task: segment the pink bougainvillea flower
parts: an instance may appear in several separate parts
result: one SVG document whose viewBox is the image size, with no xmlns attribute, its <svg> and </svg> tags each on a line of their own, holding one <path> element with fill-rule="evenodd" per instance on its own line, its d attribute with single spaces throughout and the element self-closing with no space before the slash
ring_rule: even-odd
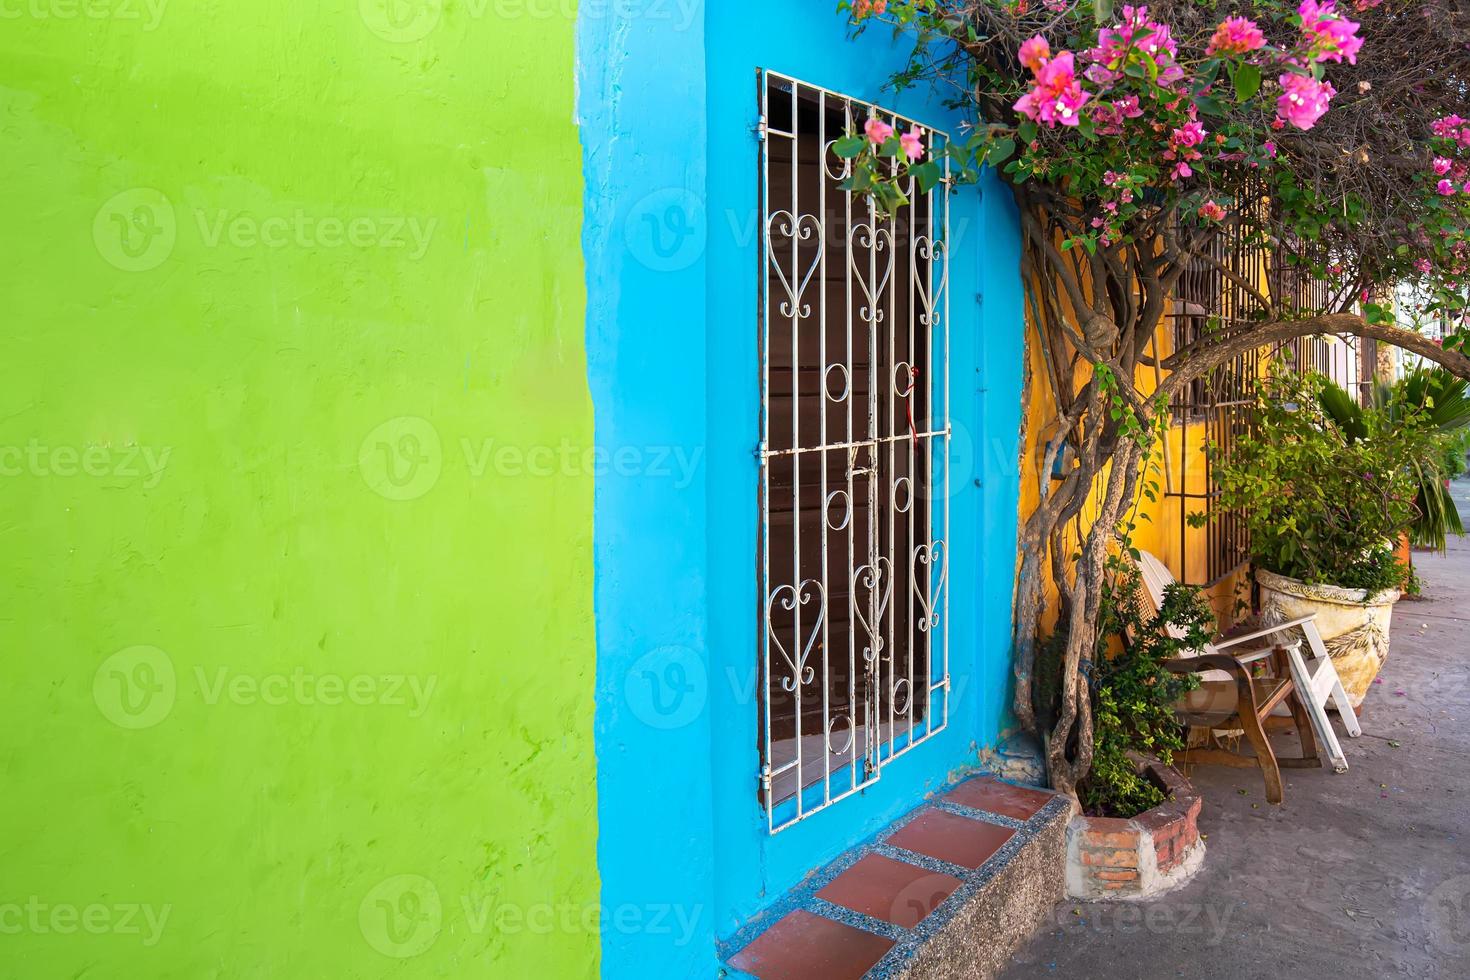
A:
<svg viewBox="0 0 1470 980">
<path fill-rule="evenodd" d="M 894 131 L 893 127 L 872 116 L 865 124 L 865 133 L 870 142 L 876 146 L 880 146 L 892 136 Z"/>
<path fill-rule="evenodd" d="M 1318 81 L 1308 76 L 1287 73 L 1280 76 L 1278 80 L 1283 90 L 1277 101 L 1278 118 L 1302 130 L 1310 130 L 1327 110 L 1331 99 L 1337 92 L 1330 83 Z"/>
<path fill-rule="evenodd" d="M 1205 202 L 1198 210 L 1199 215 L 1207 220 L 1214 221 L 1222 221 L 1226 215 L 1224 207 L 1215 201 L 1211 200 Z"/>
<path fill-rule="evenodd" d="M 1137 51 L 1147 55 L 1158 69 L 1156 83 L 1162 87 L 1169 89 L 1184 78 L 1184 71 L 1176 64 L 1177 46 L 1167 25 L 1150 20 L 1147 6 L 1124 6 L 1122 23 L 1117 28 L 1104 28 L 1098 32 L 1098 45 L 1088 53 L 1094 67 L 1088 70 L 1088 78 L 1098 84 L 1115 80 L 1128 64 L 1130 52 Z"/>
<path fill-rule="evenodd" d="M 910 161 L 916 161 L 922 158 L 926 152 L 923 141 L 924 135 L 924 130 L 916 125 L 908 132 L 903 134 L 900 139 L 901 148 Z"/>
<path fill-rule="evenodd" d="M 1267 140 L 1263 145 L 1263 151 L 1268 158 L 1275 158 L 1277 154 L 1277 147 L 1274 141 Z"/>
<path fill-rule="evenodd" d="M 1080 121 L 1080 111 L 1091 96 L 1082 89 L 1076 77 L 1074 55 L 1069 51 L 1062 51 L 1045 63 L 1037 73 L 1034 87 L 1019 99 L 1014 106 L 1015 110 L 1050 127 L 1057 125 L 1076 126 Z"/>
<path fill-rule="evenodd" d="M 1320 3 L 1316 0 L 1303 0 L 1297 11 L 1302 19 L 1302 29 L 1310 44 L 1313 59 L 1320 62 L 1330 60 L 1340 62 L 1345 59 L 1351 63 L 1356 63 L 1356 56 L 1363 43 L 1356 33 L 1360 25 L 1337 14 L 1334 0 Z"/>
<path fill-rule="evenodd" d="M 1177 181 L 1189 177 L 1193 175 L 1193 171 L 1187 162 L 1181 161 L 1174 166 L 1171 172 L 1171 180 Z"/>
<path fill-rule="evenodd" d="M 1453 162 L 1450 159 L 1442 157 L 1436 157 L 1433 161 L 1433 169 L 1435 174 L 1442 176 L 1449 173 L 1453 166 Z"/>
<path fill-rule="evenodd" d="M 1180 147 L 1194 147 L 1203 142 L 1206 132 L 1203 125 L 1197 121 L 1191 121 L 1184 126 L 1173 131 L 1171 138 L 1171 142 Z"/>
<path fill-rule="evenodd" d="M 1214 33 L 1206 51 L 1207 55 L 1222 54 L 1243 55 L 1266 46 L 1266 40 L 1263 33 L 1254 21 L 1243 17 L 1231 17 L 1219 24 Z"/>
<path fill-rule="evenodd" d="M 1447 196 L 1452 196 L 1458 191 L 1454 183 L 1448 179 L 1441 179 L 1437 185 L 1437 190 L 1440 195 Z"/>
<path fill-rule="evenodd" d="M 1416 270 L 1424 274 L 1430 273 L 1432 269 L 1432 265 L 1427 258 L 1419 258 L 1414 263 Z"/>
<path fill-rule="evenodd" d="M 1018 54 L 1021 64 L 1033 72 L 1038 72 L 1051 56 L 1049 44 L 1043 36 L 1036 35 L 1021 44 Z"/>
<path fill-rule="evenodd" d="M 1458 138 L 1461 129 L 1467 121 L 1458 115 L 1449 115 L 1434 121 L 1430 126 L 1435 136 L 1448 139 Z"/>
</svg>

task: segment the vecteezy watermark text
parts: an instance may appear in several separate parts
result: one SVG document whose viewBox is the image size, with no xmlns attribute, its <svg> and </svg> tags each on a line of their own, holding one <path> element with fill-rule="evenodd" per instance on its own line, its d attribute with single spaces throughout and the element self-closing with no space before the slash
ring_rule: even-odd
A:
<svg viewBox="0 0 1470 980">
<path fill-rule="evenodd" d="M 406 710 L 410 719 L 424 716 L 438 684 L 438 675 L 360 673 L 349 675 L 296 668 L 290 671 L 246 672 L 219 665 L 209 670 L 198 664 L 192 670 L 193 693 L 210 708 L 223 703 L 241 706 L 328 708 L 346 705 Z M 102 661 L 93 678 L 93 698 L 103 716 L 122 728 L 136 730 L 150 728 L 163 722 L 171 713 L 182 689 L 172 658 L 158 647 L 143 645 L 122 649 Z"/>
<path fill-rule="evenodd" d="M 421 218 L 415 215 L 360 215 L 348 218 L 332 215 L 315 215 L 299 208 L 290 213 L 261 217 L 249 212 L 221 208 L 208 212 L 197 208 L 194 214 L 201 241 L 206 247 L 215 248 L 223 242 L 235 248 L 249 249 L 261 247 L 275 249 L 294 247 L 314 249 L 356 248 L 406 249 L 405 255 L 412 262 L 422 258 L 438 225 L 438 217 Z"/>
<path fill-rule="evenodd" d="M 124 22 L 140 22 L 142 32 L 151 32 L 158 27 L 169 0 L 0 0 L 0 20 L 16 20 L 25 19 L 67 21 L 76 20 L 102 20 Z"/>
<path fill-rule="evenodd" d="M 82 447 L 69 445 L 51 446 L 33 438 L 24 445 L 0 445 L 0 477 L 32 476 L 49 478 L 92 477 L 142 478 L 144 489 L 152 489 L 161 481 L 173 447 L 133 446 L 116 447 L 95 445 Z"/>
<path fill-rule="evenodd" d="M 686 31 L 694 24 L 703 7 L 704 0 L 466 0 L 451 6 L 454 19 L 510 21 L 515 20 L 551 21 L 633 20 L 666 23 L 676 32 Z M 359 0 L 359 13 L 368 30 L 387 42 L 410 43 L 424 39 L 438 27 L 446 11 L 446 0 Z"/>
<path fill-rule="evenodd" d="M 360 931 L 369 945 L 384 956 L 405 959 L 422 954 L 434 945 L 449 916 L 458 915 L 460 928 L 472 935 L 595 935 L 604 932 L 658 936 L 681 948 L 693 941 L 704 911 L 701 905 L 688 906 L 674 903 L 626 903 L 614 906 L 566 901 L 520 903 L 503 901 L 487 896 L 461 895 L 457 903 L 446 903 L 435 883 L 419 874 L 398 874 L 383 880 L 368 891 L 360 903 L 358 913 Z"/>
<path fill-rule="evenodd" d="M 23 902 L 0 902 L 0 935 L 70 935 L 74 934 L 140 936 L 143 946 L 152 947 L 159 941 L 172 909 L 171 903 L 158 906 L 146 903 L 91 903 L 83 905 L 45 902 L 39 896 L 31 895 Z"/>
<path fill-rule="evenodd" d="M 303 208 L 261 213 L 247 209 L 194 207 L 191 214 L 200 246 L 210 249 L 226 247 L 245 250 L 293 248 L 308 251 L 344 249 L 395 251 L 411 262 L 423 259 L 439 224 L 439 217 L 349 210 L 314 212 Z M 145 272 L 161 266 L 172 254 L 180 236 L 180 225 L 188 226 L 167 196 L 154 188 L 138 187 L 118 192 L 100 207 L 93 221 L 93 242 L 104 261 L 125 272 Z"/>
</svg>

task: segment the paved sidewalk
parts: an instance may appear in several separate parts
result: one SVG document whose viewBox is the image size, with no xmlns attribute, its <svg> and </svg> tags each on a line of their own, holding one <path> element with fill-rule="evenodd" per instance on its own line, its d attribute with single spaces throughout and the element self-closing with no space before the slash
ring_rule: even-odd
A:
<svg viewBox="0 0 1470 980">
<path fill-rule="evenodd" d="M 1362 739 L 1350 740 L 1338 729 L 1352 769 L 1341 776 L 1329 770 L 1286 770 L 1286 802 L 1278 808 L 1265 803 L 1262 782 L 1255 771 L 1200 766 L 1191 777 L 1206 799 L 1199 826 L 1207 838 L 1205 867 L 1187 887 L 1148 903 L 1063 904 L 1052 925 L 1016 956 L 1004 980 L 1040 977 L 1217 980 L 1352 978 L 1470 978 L 1470 539 L 1452 539 L 1447 556 L 1415 554 L 1426 598 L 1396 606 L 1389 661 L 1365 705 Z M 1470 519 L 1470 479 L 1454 484 L 1461 513 Z M 1291 736 L 1278 736 L 1290 751 L 1296 747 Z"/>
</svg>

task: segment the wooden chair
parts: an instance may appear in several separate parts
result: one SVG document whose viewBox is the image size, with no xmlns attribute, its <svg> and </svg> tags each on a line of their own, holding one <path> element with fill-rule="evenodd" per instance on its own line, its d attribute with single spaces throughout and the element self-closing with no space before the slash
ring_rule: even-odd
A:
<svg viewBox="0 0 1470 980">
<path fill-rule="evenodd" d="M 1346 772 L 1347 762 L 1325 711 L 1329 700 L 1334 701 L 1351 736 L 1362 734 L 1312 617 L 1306 617 L 1229 638 L 1220 638 L 1166 666 L 1172 673 L 1201 673 L 1201 686 L 1182 700 L 1176 711 L 1188 725 L 1215 731 L 1243 732 L 1255 751 L 1255 759 L 1211 747 L 1186 750 L 1184 762 L 1216 763 L 1242 767 L 1260 766 L 1266 779 L 1268 802 L 1281 803 L 1283 795 L 1279 766 L 1301 767 L 1331 764 L 1337 772 Z M 1302 742 L 1303 757 L 1278 760 L 1265 734 L 1278 707 L 1286 708 Z M 1144 551 L 1138 562 L 1145 589 L 1157 611 L 1174 578 L 1156 557 Z M 1301 631 L 1313 653 L 1310 663 L 1302 656 L 1300 640 L 1277 642 L 1293 628 Z M 1250 665 L 1271 657 L 1275 677 L 1252 678 Z M 1169 633 L 1179 639 L 1186 634 L 1182 628 L 1168 624 Z"/>
</svg>

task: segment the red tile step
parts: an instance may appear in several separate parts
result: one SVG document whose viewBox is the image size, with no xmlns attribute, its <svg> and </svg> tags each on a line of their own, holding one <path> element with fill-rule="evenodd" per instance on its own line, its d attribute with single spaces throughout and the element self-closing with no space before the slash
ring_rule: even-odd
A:
<svg viewBox="0 0 1470 980">
<path fill-rule="evenodd" d="M 812 883 L 777 906 L 790 909 L 751 940 L 746 932 L 743 944 L 727 961 L 729 967 L 760 980 L 857 980 L 871 974 L 886 976 L 898 963 L 914 969 L 939 934 L 964 926 L 958 916 L 975 914 L 969 903 L 984 900 L 978 890 L 1034 840 L 1047 840 L 1061 858 L 1065 847 L 1063 833 L 1069 809 L 1058 806 L 1047 809 L 1056 794 L 980 777 L 958 785 L 937 800 L 923 806 L 835 864 L 842 871 L 816 874 Z M 1020 833 L 1022 842 L 1000 866 L 990 860 Z M 974 883 L 961 901 L 945 903 L 969 882 Z"/>
<path fill-rule="evenodd" d="M 816 893 L 817 897 L 834 904 L 904 928 L 913 928 L 963 884 L 958 878 L 879 854 L 867 854 Z"/>
<path fill-rule="evenodd" d="M 970 808 L 1004 816 L 1021 821 L 1029 820 L 1054 798 L 1054 794 L 1042 790 L 1017 786 L 989 778 L 977 778 L 958 785 L 943 798 Z"/>
<path fill-rule="evenodd" d="M 967 868 L 978 869 L 1016 833 L 1014 829 L 984 822 L 944 810 L 933 809 L 923 812 L 890 836 L 887 842 L 891 845 Z"/>
<path fill-rule="evenodd" d="M 731 966 L 764 980 L 859 980 L 889 951 L 895 941 L 803 910 L 799 909 L 785 915 L 729 961 Z"/>
</svg>

